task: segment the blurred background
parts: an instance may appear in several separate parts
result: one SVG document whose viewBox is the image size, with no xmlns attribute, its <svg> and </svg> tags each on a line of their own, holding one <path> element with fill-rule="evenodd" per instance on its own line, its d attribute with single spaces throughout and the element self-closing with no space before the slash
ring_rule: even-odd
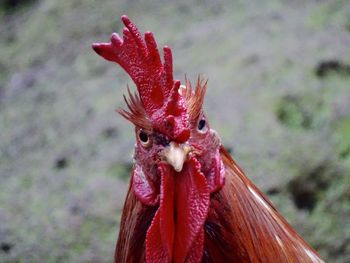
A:
<svg viewBox="0 0 350 263">
<path fill-rule="evenodd" d="M 206 0 L 159 1 L 117 0 L 1 0 L 0 6 L 0 262 L 112 262 L 122 207 L 128 184 L 134 143 L 133 127 L 114 112 L 117 107 L 125 107 L 122 96 L 131 80 L 118 66 L 104 61 L 91 50 L 91 43 L 108 41 L 111 32 L 121 32 L 123 26 L 118 17 L 125 13 L 137 24 L 142 32 L 153 30 L 160 46 L 167 44 L 173 48 L 175 77 L 183 81 L 185 74 L 195 82 L 199 73 L 210 80 L 205 106 L 210 123 L 220 134 L 224 144 L 247 174 L 271 199 L 285 217 L 328 262 L 350 262 L 350 2 L 345 0 L 242 1 Z"/>
</svg>

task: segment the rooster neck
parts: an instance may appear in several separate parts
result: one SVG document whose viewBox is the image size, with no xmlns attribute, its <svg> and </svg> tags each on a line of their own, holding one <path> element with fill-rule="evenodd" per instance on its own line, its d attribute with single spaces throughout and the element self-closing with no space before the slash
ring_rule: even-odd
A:
<svg viewBox="0 0 350 263">
<path fill-rule="evenodd" d="M 226 182 L 224 187 L 219 191 L 211 195 L 209 211 L 204 226 L 204 244 L 202 262 L 208 263 L 223 262 L 323 262 L 318 255 L 293 229 L 277 211 L 269 201 L 253 184 L 243 173 L 222 147 L 220 151 L 226 169 Z M 119 236 L 115 256 L 116 262 L 145 262 L 145 241 L 147 232 L 158 207 L 146 206 L 139 201 L 130 186 L 123 212 Z"/>
<path fill-rule="evenodd" d="M 225 260 L 222 262 L 323 262 L 312 248 L 306 243 L 277 211 L 266 197 L 245 175 L 223 148 L 221 148 L 221 155 L 225 165 L 226 175 L 226 182 L 224 188 L 211 197 L 211 204 L 205 226 L 205 241 L 203 258 L 203 262 L 221 262 L 220 259 Z"/>
<path fill-rule="evenodd" d="M 143 205 L 137 198 L 134 193 L 131 186 L 132 182 L 132 178 L 131 180 L 129 188 L 124 205 L 121 220 L 119 234 L 117 243 L 115 251 L 115 263 L 141 262 L 145 262 L 145 243 L 146 235 L 147 231 L 156 212 L 157 208 L 155 205 L 155 207 Z"/>
</svg>

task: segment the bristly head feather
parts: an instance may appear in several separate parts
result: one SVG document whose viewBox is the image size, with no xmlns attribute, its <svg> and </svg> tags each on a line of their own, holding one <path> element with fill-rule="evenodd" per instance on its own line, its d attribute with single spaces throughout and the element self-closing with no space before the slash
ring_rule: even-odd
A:
<svg viewBox="0 0 350 263">
<path fill-rule="evenodd" d="M 185 99 L 185 101 L 190 122 L 192 123 L 196 122 L 203 111 L 203 107 L 204 99 L 206 93 L 208 80 L 203 80 L 202 76 L 198 76 L 197 82 L 195 88 L 193 89 L 191 82 L 185 76 L 185 80 L 186 86 L 183 90 L 182 93 Z"/>
<path fill-rule="evenodd" d="M 148 118 L 144 108 L 139 97 L 136 93 L 132 94 L 130 90 L 129 86 L 127 87 L 128 93 L 128 99 L 126 95 L 123 96 L 124 100 L 129 110 L 129 111 L 120 108 L 116 110 L 116 111 L 126 119 L 133 123 L 136 126 L 143 129 L 144 130 L 150 132 L 152 132 L 152 124 L 150 120 Z"/>
</svg>

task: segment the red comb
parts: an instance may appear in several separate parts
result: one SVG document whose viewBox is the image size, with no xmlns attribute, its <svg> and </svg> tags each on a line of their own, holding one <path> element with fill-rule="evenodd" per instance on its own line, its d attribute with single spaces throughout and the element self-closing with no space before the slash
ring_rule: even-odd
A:
<svg viewBox="0 0 350 263">
<path fill-rule="evenodd" d="M 162 63 L 154 37 L 151 32 L 146 32 L 144 40 L 136 26 L 132 23 L 128 17 L 124 15 L 121 19 L 126 27 L 123 29 L 123 39 L 116 33 L 112 33 L 110 43 L 94 43 L 92 46 L 96 53 L 108 60 L 118 63 L 130 76 L 136 85 L 144 108 L 153 125 L 158 129 L 174 139 L 181 141 L 187 140 L 189 135 L 186 109 L 184 105 L 182 97 L 178 95 L 179 81 L 174 82 L 173 77 L 172 55 L 170 47 L 164 46 L 164 63 Z"/>
</svg>

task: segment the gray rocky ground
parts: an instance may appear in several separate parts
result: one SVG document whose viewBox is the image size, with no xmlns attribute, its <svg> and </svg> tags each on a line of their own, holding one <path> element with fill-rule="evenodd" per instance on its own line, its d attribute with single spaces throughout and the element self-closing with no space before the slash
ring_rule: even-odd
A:
<svg viewBox="0 0 350 263">
<path fill-rule="evenodd" d="M 46 0 L 8 1 L 0 2 L 0 258 L 0 262 L 111 262 L 122 206 L 128 183 L 134 140 L 133 127 L 114 112 L 114 108 L 124 106 L 122 96 L 131 80 L 116 66 L 103 61 L 92 52 L 90 44 L 97 41 L 107 41 L 111 32 L 122 30 L 119 16 L 125 13 L 137 23 L 142 31 L 153 30 L 160 45 L 168 44 L 173 48 L 175 76 L 183 81 L 185 73 L 194 81 L 199 73 L 210 79 L 206 102 L 206 112 L 211 124 L 220 134 L 224 143 L 248 175 L 270 198 L 291 223 L 320 253 L 329 262 L 350 262 L 350 2 L 345 0 L 241 1 L 206 0 L 176 1 L 79 0 L 65 1 Z"/>
</svg>

